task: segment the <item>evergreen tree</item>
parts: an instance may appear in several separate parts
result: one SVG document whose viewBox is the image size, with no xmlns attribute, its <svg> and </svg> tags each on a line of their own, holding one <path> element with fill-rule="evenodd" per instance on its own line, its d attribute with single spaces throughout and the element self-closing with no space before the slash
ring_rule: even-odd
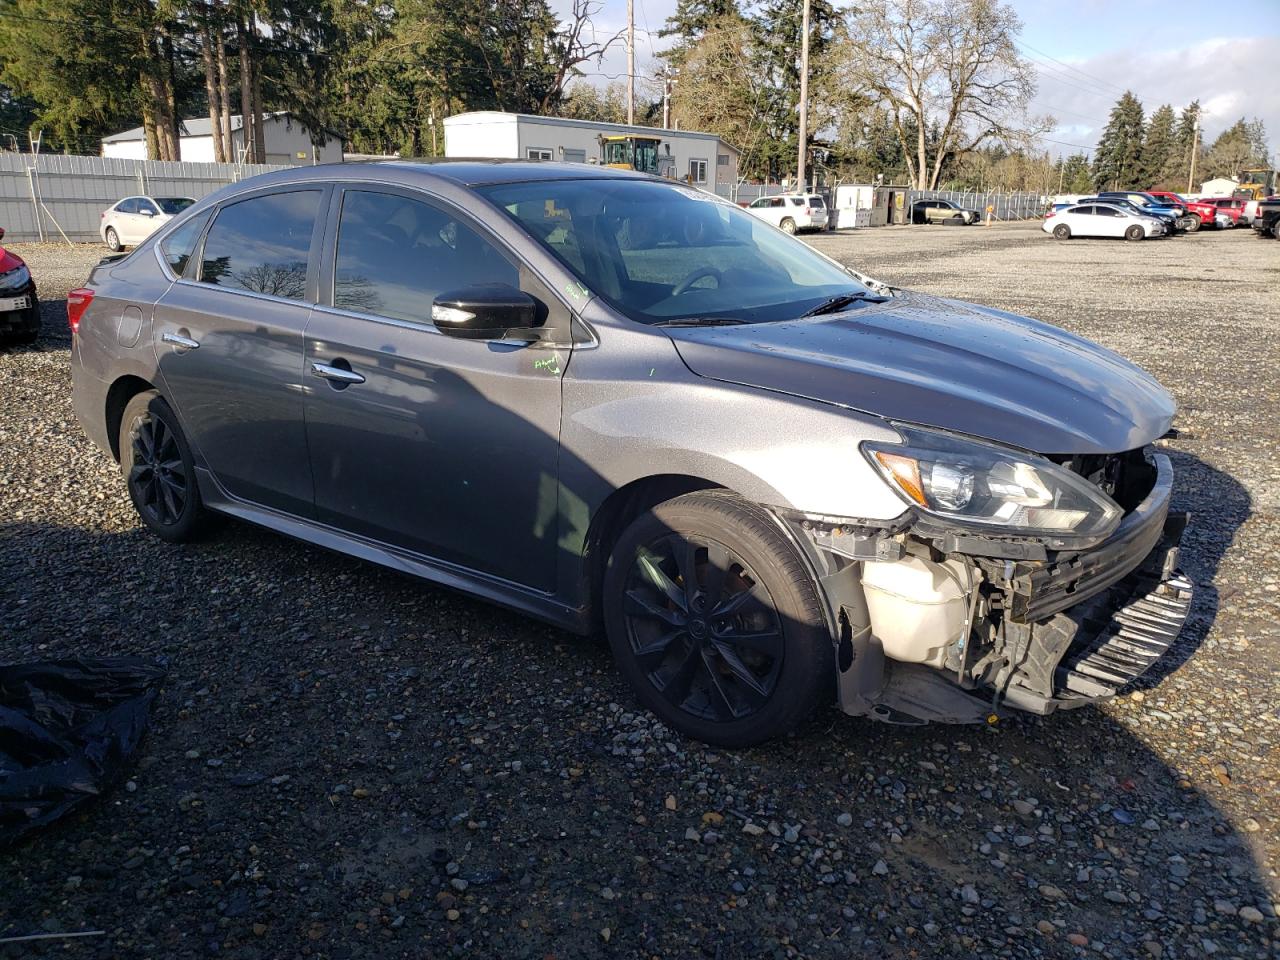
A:
<svg viewBox="0 0 1280 960">
<path fill-rule="evenodd" d="M 1152 114 L 1146 129 L 1142 153 L 1142 181 L 1140 185 L 1146 188 L 1154 188 L 1158 185 L 1167 189 L 1170 185 L 1163 183 L 1164 173 L 1175 150 L 1175 115 L 1171 106 L 1163 105 Z"/>
<path fill-rule="evenodd" d="M 1196 129 L 1200 114 L 1199 100 L 1191 102 L 1180 114 L 1174 136 L 1174 146 L 1160 180 L 1186 190 L 1190 175 L 1191 158 L 1193 149 L 1197 150 L 1201 155 L 1197 160 L 1197 169 L 1203 171 L 1203 145 L 1196 140 Z"/>
<path fill-rule="evenodd" d="M 1139 181 L 1143 174 L 1142 155 L 1144 132 L 1142 103 L 1130 92 L 1126 91 L 1117 102 L 1110 114 L 1108 123 L 1099 140 L 1096 148 L 1093 169 L 1094 185 L 1100 190 L 1142 186 Z"/>
<path fill-rule="evenodd" d="M 689 50 L 712 29 L 714 24 L 727 18 L 740 19 L 742 15 L 737 0 L 678 0 L 677 8 L 658 32 L 659 37 L 675 37 L 673 45 L 661 55 L 674 67 L 682 67 Z"/>
<path fill-rule="evenodd" d="M 1054 172 L 1062 194 L 1083 194 L 1091 192 L 1093 188 L 1092 178 L 1087 157 L 1084 153 L 1076 153 L 1058 160 Z"/>
</svg>

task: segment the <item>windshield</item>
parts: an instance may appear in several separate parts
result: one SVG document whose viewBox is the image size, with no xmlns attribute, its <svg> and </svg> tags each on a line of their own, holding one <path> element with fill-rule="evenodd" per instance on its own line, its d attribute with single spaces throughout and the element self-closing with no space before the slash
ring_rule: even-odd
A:
<svg viewBox="0 0 1280 960">
<path fill-rule="evenodd" d="M 163 213 L 171 215 L 176 215 L 196 202 L 191 198 L 182 198 L 170 197 L 168 198 L 153 198 L 155 202 L 160 208 Z"/>
<path fill-rule="evenodd" d="M 712 317 L 754 322 L 795 319 L 837 295 L 870 292 L 836 264 L 735 205 L 696 189 L 656 182 L 617 179 L 541 181 L 487 186 L 477 190 L 546 247 L 593 292 L 635 321 L 653 323 Z"/>
</svg>

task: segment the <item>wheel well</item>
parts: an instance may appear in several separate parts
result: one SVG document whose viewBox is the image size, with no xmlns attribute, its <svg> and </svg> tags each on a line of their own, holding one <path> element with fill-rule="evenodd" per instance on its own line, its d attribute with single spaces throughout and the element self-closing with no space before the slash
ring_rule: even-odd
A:
<svg viewBox="0 0 1280 960">
<path fill-rule="evenodd" d="M 153 385 L 140 377 L 129 375 L 120 378 L 113 383 L 108 391 L 105 407 L 105 417 L 107 436 L 113 457 L 119 462 L 120 455 L 119 444 L 119 433 L 121 420 L 125 409 L 134 396 L 145 391 L 154 389 Z"/>
<path fill-rule="evenodd" d="M 609 495 L 597 510 L 588 529 L 585 551 L 584 572 L 589 579 L 588 588 L 592 619 L 598 627 L 601 610 L 600 593 L 607 561 L 619 537 L 635 518 L 659 504 L 693 491 L 720 488 L 718 484 L 701 478 L 685 475 L 657 475 L 636 480 L 619 488 Z"/>
</svg>

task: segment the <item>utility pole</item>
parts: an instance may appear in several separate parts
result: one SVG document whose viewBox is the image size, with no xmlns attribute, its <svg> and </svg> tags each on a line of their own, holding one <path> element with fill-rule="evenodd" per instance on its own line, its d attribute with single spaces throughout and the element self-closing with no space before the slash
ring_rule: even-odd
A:
<svg viewBox="0 0 1280 960">
<path fill-rule="evenodd" d="M 674 83 L 672 79 L 669 67 L 664 67 L 663 82 L 663 103 L 662 126 L 665 129 L 670 129 L 670 102 L 672 90 Z"/>
<path fill-rule="evenodd" d="M 1194 191 L 1194 186 L 1199 148 L 1200 119 L 1198 110 L 1194 119 L 1192 147 L 1191 148 L 1190 168 L 1187 192 L 1190 193 Z"/>
<path fill-rule="evenodd" d="M 635 66 L 634 53 L 635 47 L 634 24 L 634 0 L 627 0 L 627 90 L 626 103 L 627 121 L 629 125 L 634 124 L 634 82 Z"/>
<path fill-rule="evenodd" d="M 807 131 L 809 41 L 810 0 L 803 1 L 800 81 L 798 169 L 797 178 L 797 190 L 805 190 Z"/>
</svg>

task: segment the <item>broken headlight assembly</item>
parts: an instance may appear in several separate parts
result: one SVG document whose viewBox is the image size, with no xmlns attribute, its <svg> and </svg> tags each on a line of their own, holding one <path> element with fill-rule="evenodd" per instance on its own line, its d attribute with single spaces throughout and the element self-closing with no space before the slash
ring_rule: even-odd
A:
<svg viewBox="0 0 1280 960">
<path fill-rule="evenodd" d="M 1053 547 L 1085 546 L 1102 540 L 1116 530 L 1124 511 L 1099 488 L 1059 465 L 1032 454 L 942 432 L 894 424 L 903 439 L 902 443 L 867 441 L 862 444 L 863 453 L 888 483 L 910 504 L 933 517 L 993 535 L 1044 539 Z"/>
</svg>

